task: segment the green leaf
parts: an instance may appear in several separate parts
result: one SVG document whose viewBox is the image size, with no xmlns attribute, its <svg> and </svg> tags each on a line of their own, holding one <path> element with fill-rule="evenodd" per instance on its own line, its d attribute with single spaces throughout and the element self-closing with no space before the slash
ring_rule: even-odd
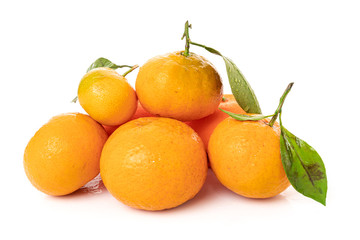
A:
<svg viewBox="0 0 360 240">
<path fill-rule="evenodd" d="M 264 115 L 253 115 L 237 114 L 224 110 L 220 108 L 219 109 L 233 118 L 237 120 L 244 121 L 256 121 L 271 117 L 274 115 L 262 116 Z"/>
<path fill-rule="evenodd" d="M 281 132 L 280 141 L 281 157 L 284 169 L 289 180 L 292 185 L 296 190 L 304 195 L 313 199 L 325 205 L 326 205 L 327 184 L 326 170 L 323 161 L 317 152 L 308 144 L 304 141 L 298 138 L 291 133 L 281 124 Z"/>
<path fill-rule="evenodd" d="M 228 77 L 231 89 L 234 96 L 239 105 L 243 108 L 245 112 L 249 113 L 253 113 L 260 114 L 262 113 L 259 103 L 253 90 L 248 82 L 235 64 L 228 58 L 223 56 L 225 63 Z"/>
<path fill-rule="evenodd" d="M 218 55 L 222 57 L 225 63 L 228 77 L 231 89 L 234 96 L 238 104 L 243 108 L 245 112 L 250 113 L 261 114 L 262 112 L 259 103 L 255 94 L 253 90 L 250 85 L 241 72 L 232 60 L 224 56 L 218 51 L 214 49 L 194 42 L 189 42 L 193 45 L 199 46 L 214 54 Z"/>
<path fill-rule="evenodd" d="M 87 72 L 95 68 L 104 67 L 113 68 L 111 69 L 116 69 L 120 68 L 127 67 L 131 68 L 133 66 L 123 65 L 117 65 L 113 63 L 109 60 L 105 58 L 98 58 L 95 62 L 90 65 L 90 66 L 87 70 Z"/>
</svg>

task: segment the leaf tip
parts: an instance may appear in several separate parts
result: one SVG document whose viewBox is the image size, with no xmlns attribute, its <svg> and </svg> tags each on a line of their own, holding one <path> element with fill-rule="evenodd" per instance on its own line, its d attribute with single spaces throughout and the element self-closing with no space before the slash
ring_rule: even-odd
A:
<svg viewBox="0 0 360 240">
<path fill-rule="evenodd" d="M 70 102 L 72 103 L 76 103 L 78 99 L 78 96 L 77 96 Z"/>
<path fill-rule="evenodd" d="M 315 200 L 324 206 L 326 206 L 326 196 L 325 195 L 316 199 L 313 200 Z"/>
</svg>

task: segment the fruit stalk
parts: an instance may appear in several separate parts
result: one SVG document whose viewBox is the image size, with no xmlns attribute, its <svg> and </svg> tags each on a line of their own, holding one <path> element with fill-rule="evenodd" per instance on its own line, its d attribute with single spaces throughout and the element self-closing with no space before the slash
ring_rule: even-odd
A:
<svg viewBox="0 0 360 240">
<path fill-rule="evenodd" d="M 185 25 L 185 29 L 183 35 L 181 39 L 184 39 L 184 36 L 186 40 L 185 47 L 185 52 L 184 50 L 183 54 L 185 57 L 189 56 L 189 50 L 191 39 L 190 41 L 189 32 L 189 28 L 191 28 L 191 23 L 190 25 L 188 21 L 186 21 Z"/>
<path fill-rule="evenodd" d="M 124 77 L 128 74 L 140 66 L 136 64 L 137 65 L 135 65 L 132 67 L 122 75 Z"/>
<path fill-rule="evenodd" d="M 274 124 L 278 116 L 281 111 L 283 104 L 287 95 L 290 91 L 294 83 L 295 82 L 291 82 L 287 87 L 284 92 L 280 99 L 280 101 L 278 107 L 275 112 L 269 123 L 269 125 L 271 128 Z"/>
</svg>

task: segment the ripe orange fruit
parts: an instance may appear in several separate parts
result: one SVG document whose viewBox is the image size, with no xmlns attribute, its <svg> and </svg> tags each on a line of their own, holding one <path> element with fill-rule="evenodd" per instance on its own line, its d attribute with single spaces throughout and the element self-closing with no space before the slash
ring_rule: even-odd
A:
<svg viewBox="0 0 360 240">
<path fill-rule="evenodd" d="M 80 113 L 69 113 L 53 117 L 49 122 L 42 126 L 30 140 L 25 150 L 24 157 L 24 166 L 26 174 L 32 184 L 39 190 L 47 194 L 56 196 L 70 194 L 81 187 L 96 176 L 99 172 L 99 162 L 102 148 L 107 138 L 107 134 L 101 125 L 88 116 Z"/>
<path fill-rule="evenodd" d="M 220 123 L 215 129 L 210 138 L 208 149 L 209 158 L 212 169 L 219 180 L 222 184 L 234 192 L 243 196 L 251 198 L 267 198 L 275 196 L 285 190 L 290 184 L 287 178 L 281 161 L 280 148 L 280 131 L 278 123 L 271 127 L 267 124 L 269 120 L 251 121 L 239 121 L 229 117 Z"/>
<path fill-rule="evenodd" d="M 179 52 L 175 52 L 152 58 L 145 63 L 140 69 L 135 84 L 136 90 L 139 100 L 145 109 L 152 114 L 164 117 L 168 117 L 183 121 L 188 121 L 202 118 L 211 114 L 216 110 L 221 100 L 222 94 L 222 84 L 220 76 L 212 64 L 202 57 L 193 53 L 186 57 Z"/>
<path fill-rule="evenodd" d="M 135 113 L 131 118 L 130 120 L 132 120 L 143 117 L 154 117 L 154 115 L 148 112 L 144 109 L 140 103 L 139 101 L 138 104 L 137 109 Z M 103 125 L 104 129 L 105 129 L 109 136 L 119 127 L 119 125 L 113 126 Z"/>
<path fill-rule="evenodd" d="M 102 67 L 100 68 L 96 68 L 86 73 L 79 84 L 78 93 L 78 97 L 80 104 L 90 116 L 101 124 L 110 125 L 119 125 L 129 120 L 136 111 L 137 103 L 137 98 L 134 90 L 127 81 L 126 78 L 121 75 L 111 68 L 106 68 Z"/>
<path fill-rule="evenodd" d="M 187 124 L 192 127 L 199 135 L 204 143 L 204 144 L 207 150 L 208 147 L 208 143 L 211 135 L 213 131 L 219 123 L 228 117 L 230 116 L 218 109 L 214 112 L 214 113 L 204 118 L 192 121 Z M 224 97 L 219 106 L 219 108 L 235 113 L 240 114 L 246 114 L 246 113 L 239 105 L 232 94 L 225 94 Z"/>
<path fill-rule="evenodd" d="M 207 173 L 207 164 L 206 153 L 202 142 L 200 138 L 193 129 L 184 123 L 173 119 L 156 117 L 149 117 L 136 119 L 122 125 L 112 134 L 106 143 L 103 150 L 100 162 L 100 171 L 104 184 L 111 194 L 117 199 L 127 205 L 135 208 L 147 210 L 160 210 L 173 208 L 191 199 L 199 192 L 205 181 Z"/>
</svg>

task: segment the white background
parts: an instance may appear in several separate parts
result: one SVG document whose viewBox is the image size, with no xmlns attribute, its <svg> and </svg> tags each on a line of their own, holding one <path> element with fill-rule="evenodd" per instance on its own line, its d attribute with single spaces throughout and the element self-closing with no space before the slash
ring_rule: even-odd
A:
<svg viewBox="0 0 360 240">
<path fill-rule="evenodd" d="M 359 239 L 359 146 L 359 120 L 360 18 L 358 1 L 157 1 L 0 1 L 0 50 L 1 158 L 0 239 L 233 239 L 323 239 L 330 237 L 345 239 Z M 190 33 L 191 40 L 216 48 L 235 62 L 253 87 L 265 114 L 273 113 L 283 91 L 290 81 L 296 82 L 283 107 L 283 123 L 291 131 L 314 147 L 321 155 L 327 168 L 329 190 L 326 207 L 299 194 L 291 187 L 278 196 L 267 200 L 253 200 L 240 197 L 221 186 L 211 172 L 203 189 L 193 200 L 175 209 L 159 212 L 147 212 L 132 209 L 115 200 L 103 187 L 92 193 L 83 190 L 66 197 L 50 197 L 36 190 L 26 178 L 22 164 L 23 152 L 27 143 L 37 129 L 53 116 L 65 112 L 82 111 L 79 105 L 69 103 L 76 95 L 78 82 L 90 64 L 99 57 L 105 57 L 118 64 L 142 64 L 153 56 L 184 49 L 184 42 L 180 40 L 186 19 L 194 26 Z M 204 56 L 214 63 L 223 78 L 226 93 L 230 91 L 222 59 L 194 46 L 190 50 Z M 137 71 L 127 75 L 133 85 Z"/>
</svg>

